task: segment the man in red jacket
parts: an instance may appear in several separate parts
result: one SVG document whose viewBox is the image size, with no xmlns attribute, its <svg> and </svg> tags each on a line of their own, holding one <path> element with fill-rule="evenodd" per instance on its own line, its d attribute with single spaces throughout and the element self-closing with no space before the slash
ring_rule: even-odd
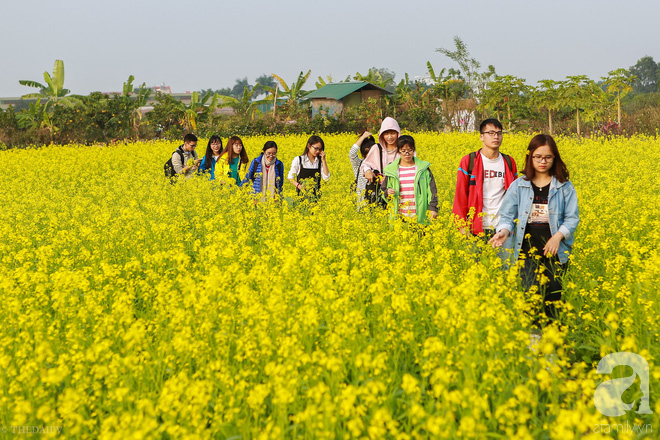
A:
<svg viewBox="0 0 660 440">
<path fill-rule="evenodd" d="M 485 119 L 480 126 L 480 139 L 482 143 L 482 148 L 463 157 L 458 168 L 456 189 L 453 210 L 455 220 L 462 233 L 467 234 L 466 226 L 472 234 L 490 238 L 495 232 L 499 218 L 499 210 L 505 193 L 509 186 L 517 177 L 517 170 L 515 162 L 512 157 L 499 152 L 503 137 L 503 126 L 497 119 Z"/>
</svg>

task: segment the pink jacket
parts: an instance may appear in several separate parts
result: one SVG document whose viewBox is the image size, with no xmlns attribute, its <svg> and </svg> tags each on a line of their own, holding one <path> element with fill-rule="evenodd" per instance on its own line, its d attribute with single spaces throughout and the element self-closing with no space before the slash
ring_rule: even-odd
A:
<svg viewBox="0 0 660 440">
<path fill-rule="evenodd" d="M 384 145 L 386 145 L 383 136 L 384 131 L 395 130 L 400 136 L 401 132 L 399 125 L 396 120 L 390 117 L 386 117 L 382 122 L 379 133 L 378 141 L 382 148 L 382 162 L 384 167 L 394 161 L 399 156 L 397 151 L 388 154 Z M 367 156 L 362 163 L 360 170 L 363 176 L 367 170 L 377 170 L 383 172 L 380 165 L 379 150 L 377 146 L 372 147 Z"/>
</svg>

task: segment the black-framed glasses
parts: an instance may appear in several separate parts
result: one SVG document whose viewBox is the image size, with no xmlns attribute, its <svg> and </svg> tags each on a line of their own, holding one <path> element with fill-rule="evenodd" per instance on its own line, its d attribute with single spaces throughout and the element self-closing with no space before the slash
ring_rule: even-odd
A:
<svg viewBox="0 0 660 440">
<path fill-rule="evenodd" d="M 503 136 L 504 132 L 502 131 L 488 131 L 484 132 L 481 132 L 481 134 L 483 134 L 487 135 L 491 137 L 499 137 Z"/>
<path fill-rule="evenodd" d="M 553 156 L 549 156 L 533 155 L 532 158 L 535 162 L 540 163 L 544 162 L 548 163 L 553 161 L 555 157 Z"/>
</svg>

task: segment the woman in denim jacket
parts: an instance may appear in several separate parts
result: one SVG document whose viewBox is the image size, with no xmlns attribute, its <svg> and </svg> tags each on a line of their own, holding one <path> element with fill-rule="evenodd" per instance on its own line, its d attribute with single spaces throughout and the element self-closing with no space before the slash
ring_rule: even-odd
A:
<svg viewBox="0 0 660 440">
<path fill-rule="evenodd" d="M 500 218 L 496 233 L 490 241 L 494 248 L 503 246 L 512 253 L 503 254 L 515 261 L 519 259 L 524 260 L 521 270 L 521 276 L 524 288 L 528 291 L 535 283 L 544 295 L 545 314 L 552 319 L 557 316 L 553 305 L 547 304 L 561 299 L 561 277 L 566 269 L 574 240 L 574 234 L 579 222 L 579 214 L 576 190 L 569 180 L 569 174 L 565 164 L 561 158 L 555 142 L 551 136 L 541 134 L 533 137 L 529 145 L 522 177 L 513 182 L 506 193 L 500 211 Z M 539 284 L 541 274 L 548 278 L 548 283 Z"/>
</svg>

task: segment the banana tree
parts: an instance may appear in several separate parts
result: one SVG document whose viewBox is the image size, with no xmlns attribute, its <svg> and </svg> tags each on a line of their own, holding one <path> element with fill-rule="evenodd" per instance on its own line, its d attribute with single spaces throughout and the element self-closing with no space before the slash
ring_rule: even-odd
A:
<svg viewBox="0 0 660 440">
<path fill-rule="evenodd" d="M 16 114 L 16 118 L 18 122 L 18 127 L 25 129 L 33 129 L 45 131 L 52 141 L 53 135 L 58 129 L 54 124 L 51 116 L 46 105 L 41 105 L 41 98 L 37 98 L 37 102 L 30 103 L 28 108 L 21 111 Z"/>
<path fill-rule="evenodd" d="M 289 102 L 293 105 L 297 105 L 300 100 L 310 93 L 309 91 L 303 91 L 302 88 L 310 76 L 311 70 L 307 70 L 309 71 L 305 74 L 301 71 L 297 80 L 289 86 L 281 77 L 273 73 L 272 76 L 278 83 L 281 89 L 280 94 L 289 98 Z"/>
<path fill-rule="evenodd" d="M 392 91 L 396 88 L 395 77 L 395 73 L 385 68 L 376 68 L 374 67 L 369 69 L 367 74 L 365 75 L 358 72 L 353 76 L 353 79 L 359 81 L 365 81 L 387 90 Z"/>
<path fill-rule="evenodd" d="M 333 82 L 332 76 L 330 75 L 326 77 L 328 78 L 326 79 L 325 79 L 321 76 L 318 77 L 318 81 L 315 83 L 317 90 L 327 85 L 328 84 Z"/>
<path fill-rule="evenodd" d="M 218 95 L 218 98 L 222 100 L 223 104 L 230 106 L 234 110 L 236 114 L 249 117 L 254 120 L 256 114 L 260 112 L 258 106 L 262 104 L 268 103 L 273 101 L 274 88 L 267 86 L 262 86 L 264 90 L 272 92 L 270 96 L 262 100 L 254 101 L 253 97 L 260 92 L 255 87 L 244 86 L 243 93 L 240 99 L 230 96 L 222 95 Z"/>
<path fill-rule="evenodd" d="M 64 81 L 65 75 L 64 64 L 62 60 L 56 60 L 54 64 L 53 72 L 52 76 L 49 72 L 44 72 L 45 85 L 36 81 L 26 80 L 20 80 L 18 84 L 39 89 L 39 93 L 30 93 L 22 96 L 23 99 L 38 98 L 48 100 L 47 105 L 51 103 L 55 104 L 67 99 L 65 96 L 70 93 L 70 90 L 64 88 Z"/>
<path fill-rule="evenodd" d="M 208 91 L 200 98 L 200 94 L 197 92 L 193 92 L 191 98 L 191 102 L 187 105 L 179 101 L 178 106 L 183 112 L 183 116 L 181 117 L 180 122 L 184 127 L 186 131 L 191 132 L 196 131 L 197 127 L 197 118 L 198 114 L 206 110 L 210 112 L 214 111 L 217 106 L 218 100 L 218 95 Z M 210 99 L 211 101 L 207 106 Z"/>
<path fill-rule="evenodd" d="M 146 83 L 142 83 L 142 85 L 138 87 L 137 94 L 134 95 L 135 89 L 132 82 L 136 79 L 133 75 L 129 75 L 128 80 L 124 83 L 121 98 L 126 108 L 130 115 L 123 114 L 114 116 L 110 121 L 118 122 L 124 119 L 128 120 L 132 127 L 133 133 L 137 138 L 140 124 L 142 121 L 142 112 L 139 107 L 146 105 L 152 90 L 146 87 Z"/>
</svg>

